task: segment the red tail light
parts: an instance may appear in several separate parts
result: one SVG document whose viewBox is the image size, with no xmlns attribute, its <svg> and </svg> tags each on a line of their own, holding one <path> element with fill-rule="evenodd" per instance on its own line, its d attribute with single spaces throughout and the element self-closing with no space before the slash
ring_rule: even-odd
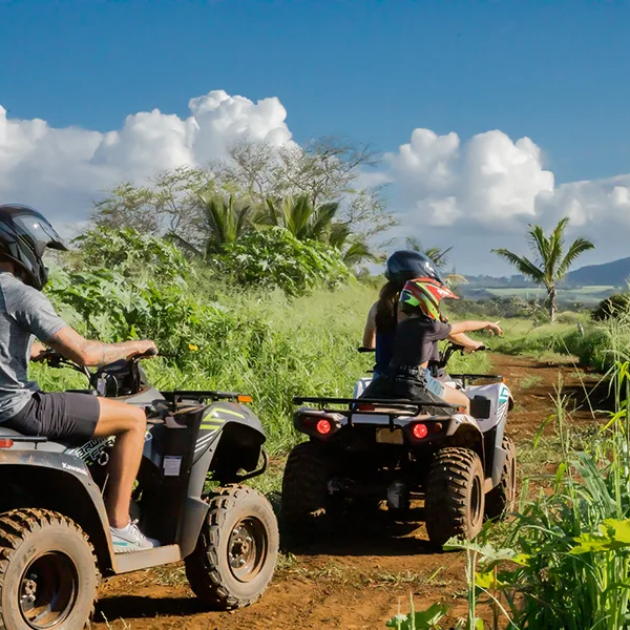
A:
<svg viewBox="0 0 630 630">
<path fill-rule="evenodd" d="M 316 427 L 316 431 L 321 435 L 326 435 L 330 433 L 332 429 L 332 426 L 329 420 L 322 419 L 317 422 Z"/>
<path fill-rule="evenodd" d="M 360 411 L 374 411 L 375 409 L 374 405 L 368 404 L 357 404 L 357 410 Z"/>
<path fill-rule="evenodd" d="M 413 426 L 412 431 L 414 438 L 420 440 L 425 438 L 428 434 L 428 430 L 427 425 L 422 423 L 418 423 Z"/>
<path fill-rule="evenodd" d="M 14 444 L 13 440 L 7 439 L 0 439 L 0 448 L 11 448 Z"/>
</svg>

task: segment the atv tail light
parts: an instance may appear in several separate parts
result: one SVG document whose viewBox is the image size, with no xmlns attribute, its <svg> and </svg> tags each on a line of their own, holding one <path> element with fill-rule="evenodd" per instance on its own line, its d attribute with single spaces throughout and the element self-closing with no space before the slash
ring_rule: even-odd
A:
<svg viewBox="0 0 630 630">
<path fill-rule="evenodd" d="M 357 410 L 360 411 L 374 411 L 375 409 L 374 405 L 370 404 L 357 404 Z"/>
<path fill-rule="evenodd" d="M 7 439 L 0 439 L 0 448 L 11 448 L 14 444 L 13 440 Z"/>
<path fill-rule="evenodd" d="M 238 395 L 236 400 L 240 403 L 251 403 L 254 401 L 253 400 L 252 396 L 248 395 Z"/>
<path fill-rule="evenodd" d="M 331 432 L 332 428 L 331 422 L 325 419 L 322 419 L 317 422 L 315 429 L 321 435 L 327 435 Z"/>
<path fill-rule="evenodd" d="M 425 438 L 428 434 L 428 428 L 426 424 L 418 423 L 413 426 L 412 431 L 414 438 L 420 440 Z"/>
</svg>

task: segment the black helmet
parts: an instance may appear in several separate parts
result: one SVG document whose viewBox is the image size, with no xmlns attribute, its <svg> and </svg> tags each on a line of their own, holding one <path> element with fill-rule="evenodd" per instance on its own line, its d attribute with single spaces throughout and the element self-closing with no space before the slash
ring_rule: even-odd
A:
<svg viewBox="0 0 630 630">
<path fill-rule="evenodd" d="M 387 260 L 385 276 L 388 280 L 400 285 L 402 287 L 407 281 L 418 278 L 425 277 L 431 278 L 445 285 L 445 283 L 434 262 L 427 256 L 420 252 L 405 250 L 401 250 L 393 253 Z"/>
<path fill-rule="evenodd" d="M 16 204 L 0 205 L 0 256 L 11 261 L 17 265 L 20 275 L 24 282 L 38 290 L 42 290 L 48 279 L 48 274 L 42 259 L 46 247 L 64 251 L 67 249 L 60 236 L 45 218 L 37 211 L 29 207 Z"/>
</svg>

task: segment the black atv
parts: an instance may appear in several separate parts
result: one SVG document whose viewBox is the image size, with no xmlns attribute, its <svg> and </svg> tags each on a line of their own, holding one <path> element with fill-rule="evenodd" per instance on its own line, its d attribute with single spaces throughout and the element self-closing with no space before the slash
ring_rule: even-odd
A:
<svg viewBox="0 0 630 630">
<path fill-rule="evenodd" d="M 359 398 L 369 379 L 360 379 L 353 398 L 293 398 L 300 407 L 293 415 L 294 427 L 311 439 L 295 447 L 289 456 L 283 479 L 282 512 L 284 522 L 295 533 L 329 528 L 343 512 L 354 509 L 379 508 L 384 501 L 398 520 L 414 520 L 412 506 L 424 500 L 423 515 L 430 541 L 440 548 L 451 536 L 471 539 L 479 533 L 485 518 L 497 519 L 509 512 L 514 502 L 516 462 L 513 442 L 504 434 L 509 410 L 513 403 L 510 391 L 500 376 L 464 374 L 449 376 L 445 370 L 449 357 L 461 348 L 450 344 L 433 365 L 433 374 L 447 386 L 459 389 L 471 399 L 471 414 L 467 415 L 447 403 Z M 486 384 L 470 384 L 482 380 Z"/>
<path fill-rule="evenodd" d="M 107 490 L 107 465 L 113 438 L 95 439 L 77 449 L 42 437 L 31 437 L 0 427 L 0 630 L 77 630 L 84 627 L 93 611 L 100 578 L 184 560 L 189 585 L 204 604 L 213 609 L 226 610 L 250 605 L 262 594 L 273 576 L 279 543 L 277 521 L 267 498 L 241 483 L 265 472 L 267 458 L 262 446 L 266 439 L 259 419 L 244 404 L 252 399 L 242 394 L 207 391 L 158 392 L 148 383 L 138 358 L 117 362 L 92 373 L 52 352 L 45 355 L 48 363 L 56 367 L 67 365 L 85 373 L 90 380 L 88 394 L 112 397 L 146 409 L 148 422 L 143 458 L 131 508 L 145 534 L 162 542 L 159 548 L 114 555 L 103 498 Z"/>
</svg>

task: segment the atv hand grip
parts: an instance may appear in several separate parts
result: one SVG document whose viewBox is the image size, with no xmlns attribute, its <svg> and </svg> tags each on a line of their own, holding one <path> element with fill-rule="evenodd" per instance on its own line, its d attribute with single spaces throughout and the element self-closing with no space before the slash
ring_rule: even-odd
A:
<svg viewBox="0 0 630 630">
<path fill-rule="evenodd" d="M 359 353 L 374 353 L 375 351 L 375 349 L 362 347 L 360 347 L 357 349 Z"/>
</svg>

